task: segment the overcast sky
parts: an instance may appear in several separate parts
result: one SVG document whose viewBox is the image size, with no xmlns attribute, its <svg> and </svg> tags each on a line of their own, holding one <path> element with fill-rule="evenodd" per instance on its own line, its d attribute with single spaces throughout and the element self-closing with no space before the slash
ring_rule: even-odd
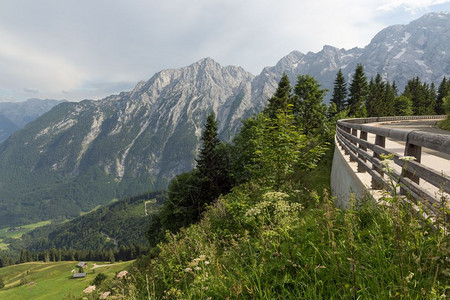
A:
<svg viewBox="0 0 450 300">
<path fill-rule="evenodd" d="M 84 99 L 98 99 L 120 91 L 132 89 L 139 80 L 147 80 L 155 73 L 163 69 L 184 67 L 204 57 L 211 57 L 220 64 L 241 66 L 255 75 L 260 73 L 263 67 L 275 65 L 277 61 L 295 49 L 303 53 L 320 51 L 325 44 L 347 49 L 366 46 L 377 32 L 390 25 L 408 23 L 426 13 L 436 11 L 450 11 L 450 0 L 223 0 L 1 0 L 0 5 L 0 101 L 21 101 L 30 98 L 47 98 L 77 101 Z"/>
</svg>

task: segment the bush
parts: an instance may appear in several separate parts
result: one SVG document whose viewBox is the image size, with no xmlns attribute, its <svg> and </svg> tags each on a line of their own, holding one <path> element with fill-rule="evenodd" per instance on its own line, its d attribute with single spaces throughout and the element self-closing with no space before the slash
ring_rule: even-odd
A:
<svg viewBox="0 0 450 300">
<path fill-rule="evenodd" d="M 100 286 L 101 283 L 106 280 L 107 277 L 108 276 L 103 273 L 99 273 L 99 275 L 98 273 L 94 279 L 91 284 L 97 286 L 97 287 Z"/>
</svg>

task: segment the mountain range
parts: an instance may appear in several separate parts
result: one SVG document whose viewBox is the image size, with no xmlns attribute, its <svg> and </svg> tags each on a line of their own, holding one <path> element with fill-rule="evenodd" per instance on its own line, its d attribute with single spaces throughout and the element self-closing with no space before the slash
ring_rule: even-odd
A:
<svg viewBox="0 0 450 300">
<path fill-rule="evenodd" d="M 204 122 L 208 113 L 214 111 L 218 119 L 221 140 L 230 141 L 241 125 L 242 120 L 261 110 L 275 90 L 284 71 L 294 85 L 298 74 L 308 74 L 314 77 L 326 88 L 331 90 L 336 73 L 341 68 L 349 81 L 357 64 L 362 63 L 369 77 L 379 73 L 387 80 L 396 82 L 401 90 L 413 76 L 418 76 L 424 81 L 439 83 L 442 78 L 450 75 L 450 13 L 432 13 L 406 25 L 391 26 L 379 32 L 365 48 L 355 48 L 348 50 L 325 46 L 320 52 L 303 54 L 295 50 L 283 58 L 274 66 L 264 68 L 260 74 L 255 76 L 240 67 L 230 66 L 223 67 L 210 58 L 205 58 L 187 67 L 160 71 L 147 81 L 139 82 L 133 90 L 110 96 L 98 101 L 85 100 L 77 103 L 71 102 L 61 103 L 17 132 L 0 145 L 0 227 L 59 217 L 71 218 L 98 205 L 107 203 L 114 199 L 141 193 L 150 190 L 166 188 L 171 178 L 194 167 Z"/>
<path fill-rule="evenodd" d="M 36 119 L 44 113 L 48 111 L 53 107 L 58 104 L 66 100 L 54 100 L 48 99 L 42 100 L 33 98 L 23 102 L 0 102 L 0 142 L 5 140 L 14 132 L 19 129 L 24 127 L 28 123 Z"/>
</svg>

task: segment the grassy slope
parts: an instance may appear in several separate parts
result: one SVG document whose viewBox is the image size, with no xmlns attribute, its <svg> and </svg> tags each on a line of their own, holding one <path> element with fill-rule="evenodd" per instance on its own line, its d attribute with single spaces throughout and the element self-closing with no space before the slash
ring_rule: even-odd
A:
<svg viewBox="0 0 450 300">
<path fill-rule="evenodd" d="M 37 262 L 27 263 L 0 268 L 0 275 L 5 281 L 6 285 L 4 289 L 0 290 L 0 299 L 44 299 L 48 300 L 55 299 L 61 299 L 67 295 L 81 296 L 83 289 L 88 286 L 98 273 L 103 273 L 111 278 L 118 272 L 127 268 L 133 261 L 123 262 L 115 263 L 106 267 L 91 269 L 93 263 L 89 262 L 87 277 L 82 279 L 71 279 L 72 275 L 71 270 L 75 269 L 77 262 L 53 262 L 49 263 Z M 19 286 L 20 282 L 24 275 L 28 281 L 27 284 Z M 34 281 L 34 285 L 29 284 Z M 99 265 L 105 263 L 98 263 Z"/>
<path fill-rule="evenodd" d="M 445 130 L 449 130 L 450 132 L 450 114 L 446 119 L 439 122 L 438 125 L 439 128 Z"/>
<path fill-rule="evenodd" d="M 1 229 L 0 230 L 0 250 L 5 250 L 7 249 L 9 244 L 5 243 L 3 243 L 3 238 L 12 238 L 16 239 L 20 238 L 24 234 L 29 232 L 39 227 L 41 227 L 50 224 L 50 221 L 41 221 L 43 222 L 39 222 L 22 226 L 16 226 L 24 229 L 21 230 L 12 232 L 8 232 L 9 227 Z"/>
</svg>

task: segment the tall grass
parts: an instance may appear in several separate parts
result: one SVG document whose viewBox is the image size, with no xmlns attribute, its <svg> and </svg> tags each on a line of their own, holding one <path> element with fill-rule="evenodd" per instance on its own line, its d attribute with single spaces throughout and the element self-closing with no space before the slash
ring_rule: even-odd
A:
<svg viewBox="0 0 450 300">
<path fill-rule="evenodd" d="M 206 210 L 200 223 L 181 230 L 177 235 L 167 234 L 167 242 L 159 245 L 155 255 L 140 260 L 128 281 L 116 281 L 117 286 L 111 289 L 121 291 L 118 295 L 131 299 L 385 299 L 389 298 L 408 299 L 447 299 L 450 295 L 450 242 L 442 218 L 426 219 L 417 214 L 400 196 L 386 194 L 381 205 L 377 204 L 371 199 L 351 199 L 350 208 L 344 211 L 335 207 L 326 189 L 320 197 L 315 191 L 308 195 L 303 191 L 292 188 L 283 192 L 274 192 L 251 182 L 234 188 L 230 194 L 220 198 Z M 398 188 L 398 183 L 391 180 L 394 191 Z"/>
<path fill-rule="evenodd" d="M 378 299 L 394 298 L 407 299 L 445 299 L 448 295 L 450 270 L 448 261 L 450 245 L 448 236 L 439 230 L 433 230 L 433 225 L 416 218 L 405 204 L 397 199 L 390 199 L 392 205 L 380 206 L 368 199 L 360 201 L 353 200 L 352 208 L 345 211 L 336 208 L 328 194 L 324 193 L 316 205 L 306 210 L 294 192 L 279 193 L 263 191 L 248 185 L 238 188 L 209 208 L 201 222 L 183 230 L 178 235 L 169 235 L 167 243 L 159 245 L 160 252 L 157 257 L 146 261 L 145 266 L 135 273 L 133 284 L 137 292 L 133 298 L 158 299 Z"/>
</svg>

